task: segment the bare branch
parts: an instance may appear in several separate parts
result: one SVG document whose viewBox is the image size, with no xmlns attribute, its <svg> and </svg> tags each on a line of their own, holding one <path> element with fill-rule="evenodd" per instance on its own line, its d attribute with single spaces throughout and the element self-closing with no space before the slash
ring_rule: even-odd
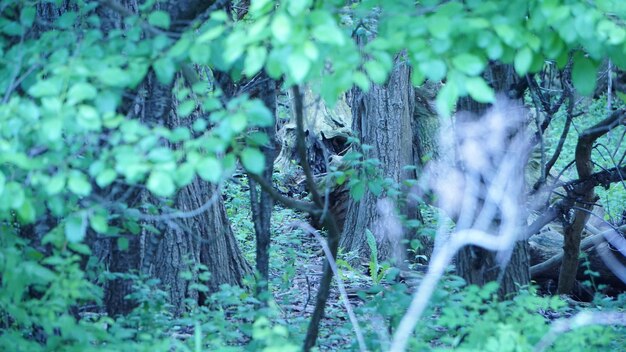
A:
<svg viewBox="0 0 626 352">
<path fill-rule="evenodd" d="M 550 330 L 540 341 L 534 348 L 534 352 L 540 352 L 544 351 L 553 344 L 557 337 L 562 334 L 572 330 L 591 325 L 619 325 L 626 326 L 626 313 L 610 312 L 595 312 L 583 311 L 570 318 L 554 322 Z"/>
</svg>

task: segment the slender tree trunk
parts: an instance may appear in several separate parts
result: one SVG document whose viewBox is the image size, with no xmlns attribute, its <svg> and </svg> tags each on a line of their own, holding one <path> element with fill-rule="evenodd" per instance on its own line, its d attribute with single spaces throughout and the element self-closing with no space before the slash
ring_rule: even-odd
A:
<svg viewBox="0 0 626 352">
<path fill-rule="evenodd" d="M 269 254 L 271 238 L 271 218 L 273 207 L 273 198 L 266 192 L 262 190 L 257 190 L 256 182 L 249 178 L 250 186 L 250 195 L 252 214 L 254 223 L 256 242 L 256 269 L 260 276 L 257 286 L 257 295 L 261 296 L 261 301 L 266 302 L 266 297 L 262 297 L 264 292 L 268 292 L 269 268 Z M 265 169 L 262 176 L 267 183 L 272 184 L 274 164 L 277 154 L 276 129 L 275 124 L 261 130 L 267 134 L 270 144 L 260 148 L 265 156 Z M 260 86 L 257 94 L 253 94 L 263 101 L 265 105 L 272 113 L 275 118 L 276 114 L 276 82 L 264 73 L 257 78 L 266 82 Z"/>
<path fill-rule="evenodd" d="M 440 120 L 431 102 L 436 98 L 436 84 L 427 82 L 420 87 L 415 89 L 415 107 L 412 120 L 413 138 L 413 150 L 414 160 L 413 164 L 417 167 L 417 172 L 416 177 L 420 175 L 426 163 L 439 157 Z M 407 240 L 418 240 L 420 244 L 414 255 L 423 256 L 430 258 L 434 248 L 434 238 L 412 230 L 408 233 Z M 412 198 L 415 192 L 410 192 L 407 199 L 408 215 L 416 214 L 418 220 L 422 223 L 424 222 L 417 199 Z"/>
</svg>

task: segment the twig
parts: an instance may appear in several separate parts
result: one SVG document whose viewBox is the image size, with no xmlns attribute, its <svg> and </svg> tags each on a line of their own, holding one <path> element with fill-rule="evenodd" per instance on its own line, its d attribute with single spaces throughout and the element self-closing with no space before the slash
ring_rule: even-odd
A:
<svg viewBox="0 0 626 352">
<path fill-rule="evenodd" d="M 286 206 L 290 208 L 306 212 L 314 216 L 318 216 L 322 213 L 314 204 L 310 202 L 302 201 L 292 198 L 284 196 L 264 179 L 258 175 L 250 173 L 247 175 L 258 184 L 261 186 L 262 190 L 270 194 L 272 198 Z"/>
<path fill-rule="evenodd" d="M 595 312 L 583 311 L 570 318 L 554 322 L 550 330 L 540 341 L 534 348 L 534 352 L 542 352 L 552 345 L 558 336 L 566 332 L 583 327 L 591 325 L 619 325 L 626 326 L 626 313 L 610 312 Z"/>
</svg>

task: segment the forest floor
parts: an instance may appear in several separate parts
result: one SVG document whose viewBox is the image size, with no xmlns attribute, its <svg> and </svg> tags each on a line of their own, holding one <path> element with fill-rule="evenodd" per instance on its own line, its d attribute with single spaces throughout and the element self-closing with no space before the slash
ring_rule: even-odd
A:
<svg viewBox="0 0 626 352">
<path fill-rule="evenodd" d="M 315 307 L 316 297 L 323 270 L 324 258 L 321 244 L 310 231 L 309 219 L 307 215 L 275 205 L 272 217 L 272 242 L 270 252 L 270 287 L 282 321 L 290 327 L 290 331 L 298 331 L 304 338 L 310 317 Z M 322 350 L 350 349 L 355 336 L 347 317 L 345 304 L 334 280 L 320 329 L 319 344 Z M 246 258 L 250 263 L 254 263 L 254 230 L 250 214 L 247 185 L 231 183 L 226 190 L 232 195 L 226 203 L 227 212 L 233 228 Z M 364 301 L 357 296 L 357 292 L 369 289 L 373 284 L 364 266 L 360 272 L 351 267 L 344 259 L 338 261 L 349 303 L 353 309 L 362 305 Z M 308 228 L 306 232 L 303 228 Z M 319 232 L 323 236 L 323 231 Z"/>
<path fill-rule="evenodd" d="M 348 317 L 346 303 L 357 312 L 358 323 L 365 334 L 375 334 L 382 345 L 388 344 L 391 338 L 388 328 L 390 324 L 389 316 L 402 317 L 411 295 L 426 271 L 426 265 L 413 266 L 410 271 L 399 272 L 393 280 L 382 279 L 376 283 L 369 274 L 368 263 L 360 262 L 349 253 L 340 253 L 337 263 L 348 300 L 342 299 L 336 277 L 333 282 L 324 317 L 321 323 L 318 344 L 321 351 L 358 350 L 353 326 Z M 272 240 L 270 252 L 270 285 L 277 314 L 272 320 L 287 327 L 294 341 L 304 341 L 310 316 L 313 312 L 325 258 L 319 241 L 311 232 L 310 219 L 304 214 L 275 205 L 272 217 Z M 250 212 L 248 188 L 246 182 L 230 182 L 225 189 L 227 213 L 246 259 L 253 264 L 255 257 L 255 234 Z M 535 313 L 547 321 L 570 317 L 579 310 L 596 309 L 593 304 L 562 297 L 567 307 L 560 311 L 540 310 Z M 440 285 L 448 292 L 458 291 L 460 277 L 446 275 Z M 435 340 L 429 343 L 434 348 L 439 342 Z M 387 312 L 386 318 L 379 312 Z"/>
</svg>

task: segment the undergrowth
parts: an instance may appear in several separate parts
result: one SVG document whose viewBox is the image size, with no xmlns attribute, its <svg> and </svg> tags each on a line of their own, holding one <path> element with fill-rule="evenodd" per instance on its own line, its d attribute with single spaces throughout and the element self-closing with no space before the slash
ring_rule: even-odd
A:
<svg viewBox="0 0 626 352">
<path fill-rule="evenodd" d="M 45 241 L 53 245 L 53 254 L 43 257 L 11 228 L 5 227 L 0 238 L 0 273 L 2 288 L 0 292 L 0 350 L 9 351 L 283 351 L 299 351 L 316 290 L 322 258 L 318 253 L 319 243 L 292 224 L 305 220 L 302 215 L 277 206 L 273 215 L 270 287 L 274 298 L 267 307 L 260 306 L 249 287 L 222 286 L 219 291 L 210 295 L 205 305 L 198 306 L 189 301 L 189 311 L 178 317 L 171 315 L 167 294 L 160 289 L 158 281 L 131 275 L 125 276 L 135 282 L 135 293 L 131 296 L 139 305 L 125 318 L 112 319 L 101 313 L 102 289 L 87 278 L 98 274 L 83 272 L 79 261 L 90 252 L 88 248 L 65 245 L 54 236 L 63 236 L 53 231 Z M 533 287 L 527 288 L 511 301 L 499 301 L 496 294 L 497 286 L 491 283 L 482 288 L 466 286 L 460 278 L 447 274 L 434 295 L 428 312 L 419 324 L 409 350 L 459 351 L 530 351 L 549 330 L 553 320 L 570 317 L 581 310 L 624 310 L 626 295 L 613 299 L 597 296 L 590 307 L 571 305 L 560 298 L 539 296 Z M 373 260 L 368 271 L 340 265 L 359 323 L 371 351 L 386 350 L 394 330 L 408 307 L 414 287 L 398 278 L 397 272 Z M 589 326 L 566 333 L 557 338 L 550 351 L 595 351 L 618 350 L 626 344 L 626 331 L 622 328 L 606 326 Z M 349 351 L 358 349 L 354 332 L 336 292 L 334 292 L 321 331 L 319 350 Z M 226 187 L 227 211 L 247 259 L 254 260 L 254 231 L 250 222 L 246 183 L 233 183 Z"/>
</svg>

